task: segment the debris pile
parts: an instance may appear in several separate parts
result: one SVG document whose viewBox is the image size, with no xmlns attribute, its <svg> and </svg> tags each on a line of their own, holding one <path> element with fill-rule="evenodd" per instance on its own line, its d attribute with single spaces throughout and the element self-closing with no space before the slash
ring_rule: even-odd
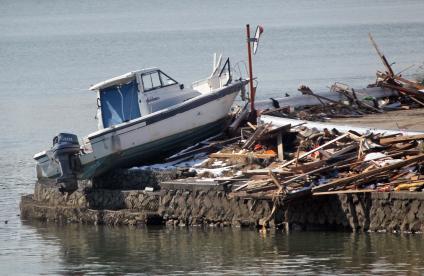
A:
<svg viewBox="0 0 424 276">
<path fill-rule="evenodd" d="M 424 93 L 411 87 L 407 88 L 398 81 L 396 86 L 393 80 L 387 77 L 383 79 L 384 73 L 377 72 L 378 77 L 376 83 L 368 87 L 379 87 L 393 91 L 392 95 L 384 97 L 378 98 L 368 95 L 363 95 L 347 85 L 336 82 L 330 87 L 330 92 L 339 94 L 338 100 L 315 93 L 307 86 L 302 85 L 297 89 L 304 95 L 311 96 L 316 98 L 320 104 L 318 105 L 310 105 L 294 107 L 286 106 L 264 111 L 263 114 L 295 119 L 313 121 L 326 121 L 335 118 L 349 118 L 362 117 L 368 114 L 384 113 L 388 111 L 416 109 L 424 107 Z M 412 82 L 402 78 L 396 77 L 396 79 L 401 79 L 405 81 Z M 417 87 L 421 85 L 417 84 Z"/>
<path fill-rule="evenodd" d="M 406 191 L 421 191 L 424 187 L 423 167 L 424 158 L 423 143 L 424 135 L 378 134 L 371 133 L 362 135 L 354 131 L 341 133 L 335 129 L 325 129 L 321 131 L 300 126 L 287 125 L 280 127 L 275 127 L 270 124 L 253 125 L 249 123 L 240 129 L 242 135 L 228 140 L 211 142 L 206 146 L 191 151 L 194 155 L 202 151 L 209 153 L 208 158 L 193 168 L 198 174 L 189 181 L 213 181 L 218 185 L 230 185 L 232 191 L 229 196 L 264 199 L 275 199 L 290 200 L 307 195 L 318 195 L 338 193 Z M 220 150 L 216 151 L 216 145 L 220 145 Z"/>
<path fill-rule="evenodd" d="M 308 86 L 302 85 L 297 89 L 302 95 L 315 98 L 318 105 L 303 105 L 295 107 L 291 106 L 279 106 L 282 104 L 271 97 L 275 109 L 265 112 L 264 114 L 302 120 L 315 121 L 324 121 L 333 118 L 344 118 L 361 117 L 368 114 L 379 113 L 383 113 L 387 111 L 411 109 L 424 107 L 424 84 L 417 81 L 405 78 L 400 73 L 396 74 L 370 34 L 369 35 L 370 40 L 382 62 L 385 68 L 385 72 L 377 71 L 375 83 L 369 85 L 366 89 L 381 88 L 389 93 L 386 95 L 378 98 L 368 94 L 364 94 L 352 88 L 345 84 L 338 82 L 334 83 L 330 88 L 330 93 L 328 97 L 314 92 Z"/>
<path fill-rule="evenodd" d="M 319 127 L 312 127 L 312 123 L 295 120 L 322 121 L 332 118 L 360 117 L 373 113 L 382 113 L 394 110 L 424 107 L 424 85 L 395 74 L 370 34 L 371 41 L 386 68 L 385 72 L 378 71 L 376 83 L 371 87 L 380 87 L 390 92 L 386 96 L 377 98 L 369 95 L 365 96 L 344 84 L 336 82 L 331 88 L 331 93 L 336 93 L 338 97 L 316 94 L 309 87 L 302 85 L 298 90 L 303 95 L 316 98 L 317 105 L 280 106 L 281 102 L 272 99 L 274 109 L 262 110 L 259 115 L 263 122 L 256 125 L 249 122 L 243 124 L 251 114 L 247 106 L 238 109 L 232 124 L 228 126 L 229 139 L 217 141 L 218 137 L 196 145 L 168 159 L 173 164 L 203 155 L 203 160 L 188 168 L 195 176 L 188 181 L 207 181 L 228 186 L 231 196 L 288 201 L 307 195 L 320 195 L 340 193 L 406 191 L 416 192 L 424 189 L 423 165 L 424 159 L 423 134 L 380 130 L 371 132 L 362 128 L 351 129 L 347 127 L 316 123 Z M 273 124 L 270 118 L 283 117 L 279 126 Z"/>
</svg>

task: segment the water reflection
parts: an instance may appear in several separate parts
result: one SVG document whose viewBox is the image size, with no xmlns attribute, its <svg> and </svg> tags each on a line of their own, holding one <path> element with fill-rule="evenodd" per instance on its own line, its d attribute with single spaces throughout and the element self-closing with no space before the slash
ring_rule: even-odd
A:
<svg viewBox="0 0 424 276">
<path fill-rule="evenodd" d="M 61 263 L 57 273 L 83 273 L 98 272 L 115 273 L 182 274 L 192 273 L 267 274 L 283 273 L 300 274 L 319 274 L 323 273 L 344 274 L 403 274 L 407 272 L 424 273 L 424 262 L 420 255 L 424 249 L 421 235 L 365 234 L 326 232 L 292 233 L 288 235 L 278 232 L 262 235 L 253 230 L 237 229 L 219 229 L 147 227 L 139 228 L 74 225 L 61 226 L 37 222 L 23 222 L 29 226 L 34 227 L 40 236 L 49 240 L 54 239 L 60 248 L 59 252 Z"/>
</svg>

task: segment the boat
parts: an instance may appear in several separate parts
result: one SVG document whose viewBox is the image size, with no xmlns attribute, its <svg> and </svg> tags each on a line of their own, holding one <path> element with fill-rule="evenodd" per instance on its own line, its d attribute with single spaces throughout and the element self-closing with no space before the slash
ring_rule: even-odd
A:
<svg viewBox="0 0 424 276">
<path fill-rule="evenodd" d="M 158 68 L 152 68 L 133 71 L 123 75 L 115 77 L 91 86 L 89 90 L 97 93 L 97 114 L 98 130 L 85 137 L 80 144 L 76 135 L 68 133 L 61 133 L 54 137 L 52 148 L 34 155 L 38 180 L 53 178 L 65 189 L 75 189 L 76 179 L 89 179 L 103 174 L 115 168 L 126 168 L 138 165 L 153 163 L 173 154 L 184 148 L 218 133 L 223 130 L 231 108 L 236 97 L 244 89 L 248 81 L 244 79 L 233 80 L 230 67 L 230 60 L 222 61 L 222 54 L 218 59 L 215 54 L 212 74 L 208 78 L 193 83 L 191 88 L 186 88 L 180 83 Z"/>
</svg>

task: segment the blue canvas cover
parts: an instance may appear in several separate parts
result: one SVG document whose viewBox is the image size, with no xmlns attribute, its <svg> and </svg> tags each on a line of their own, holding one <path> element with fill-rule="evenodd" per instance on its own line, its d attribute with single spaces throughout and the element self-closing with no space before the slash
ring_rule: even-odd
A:
<svg viewBox="0 0 424 276">
<path fill-rule="evenodd" d="M 102 115 L 103 125 L 105 128 L 140 117 L 141 116 L 138 103 L 138 89 L 137 84 L 135 79 L 125 84 L 122 84 L 109 87 L 100 90 L 100 100 Z"/>
</svg>

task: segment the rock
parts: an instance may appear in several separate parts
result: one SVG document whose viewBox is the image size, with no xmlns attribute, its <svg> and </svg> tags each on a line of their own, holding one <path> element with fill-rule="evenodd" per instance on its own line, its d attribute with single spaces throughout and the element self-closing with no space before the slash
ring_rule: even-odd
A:
<svg viewBox="0 0 424 276">
<path fill-rule="evenodd" d="M 410 210 L 408 213 L 407 217 L 406 218 L 408 223 L 411 224 L 414 222 L 415 222 L 416 218 L 415 213 Z"/>
<path fill-rule="evenodd" d="M 423 226 L 424 226 L 422 222 L 418 221 L 414 221 L 416 222 L 411 223 L 409 229 L 410 231 L 415 232 L 413 233 L 419 232 L 421 231 Z"/>
</svg>

